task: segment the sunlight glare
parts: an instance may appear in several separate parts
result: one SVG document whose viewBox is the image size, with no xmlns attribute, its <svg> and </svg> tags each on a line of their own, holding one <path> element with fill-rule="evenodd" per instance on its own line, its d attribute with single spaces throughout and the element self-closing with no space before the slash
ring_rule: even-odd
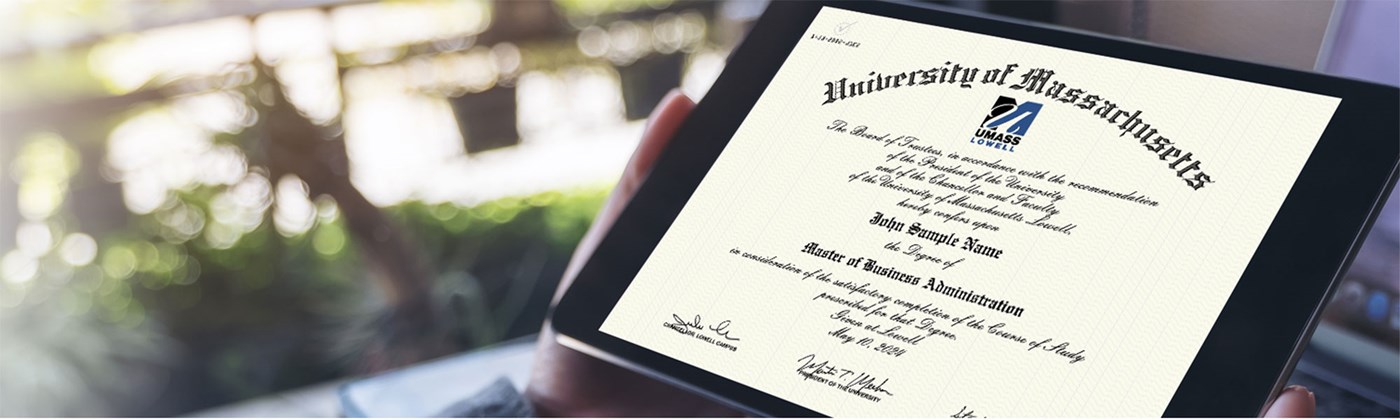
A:
<svg viewBox="0 0 1400 420">
<path fill-rule="evenodd" d="M 308 187 L 304 181 L 294 175 L 285 175 L 278 181 L 275 196 L 275 204 L 273 212 L 274 226 L 280 234 L 286 237 L 301 235 L 309 230 L 315 222 L 316 211 L 314 206 L 308 197 Z"/>
</svg>

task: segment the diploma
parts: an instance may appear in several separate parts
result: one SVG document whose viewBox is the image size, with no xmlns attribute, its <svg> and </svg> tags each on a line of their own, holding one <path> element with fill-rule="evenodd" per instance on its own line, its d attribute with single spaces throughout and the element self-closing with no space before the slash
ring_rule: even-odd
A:
<svg viewBox="0 0 1400 420">
<path fill-rule="evenodd" d="M 827 7 L 800 41 L 601 327 L 601 331 L 831 416 L 948 416 L 1161 415 L 1340 101 L 1335 98 L 846 11 Z M 833 42 L 829 28 L 841 22 L 858 22 Z"/>
</svg>

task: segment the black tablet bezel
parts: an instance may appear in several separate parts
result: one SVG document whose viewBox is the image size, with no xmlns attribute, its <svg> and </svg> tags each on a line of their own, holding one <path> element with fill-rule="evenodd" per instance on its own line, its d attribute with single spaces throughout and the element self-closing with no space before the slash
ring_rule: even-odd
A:
<svg viewBox="0 0 1400 420">
<path fill-rule="evenodd" d="M 565 344 L 702 393 L 757 414 L 781 416 L 821 416 L 817 412 L 599 331 L 603 322 L 812 21 L 824 5 L 915 22 L 1341 98 L 1340 105 L 1164 413 L 1168 416 L 1257 416 L 1277 392 L 1316 323 L 1322 307 L 1352 259 L 1395 181 L 1400 160 L 1400 90 L 1392 87 L 1203 55 L 1098 35 L 965 13 L 931 6 L 889 2 L 812 1 L 808 2 L 773 2 L 729 60 L 726 68 L 672 141 L 552 314 L 553 326 Z"/>
</svg>

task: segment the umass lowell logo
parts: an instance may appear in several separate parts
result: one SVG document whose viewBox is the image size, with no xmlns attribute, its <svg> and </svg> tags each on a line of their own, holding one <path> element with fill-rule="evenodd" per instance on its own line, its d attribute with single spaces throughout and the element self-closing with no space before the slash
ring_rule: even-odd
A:
<svg viewBox="0 0 1400 420">
<path fill-rule="evenodd" d="M 1032 102 L 1019 102 L 1011 97 L 1000 96 L 984 119 L 982 124 L 970 142 L 976 144 L 1012 153 L 1031 127 L 1042 107 L 1042 103 Z"/>
</svg>

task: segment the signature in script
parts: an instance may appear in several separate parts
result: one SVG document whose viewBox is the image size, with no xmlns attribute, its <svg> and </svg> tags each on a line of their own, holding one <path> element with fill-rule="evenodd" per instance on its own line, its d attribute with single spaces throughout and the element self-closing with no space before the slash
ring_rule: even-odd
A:
<svg viewBox="0 0 1400 420">
<path fill-rule="evenodd" d="M 842 368 L 828 360 L 820 359 L 814 354 L 809 354 L 798 359 L 799 366 L 796 371 L 800 375 L 805 378 L 825 382 L 833 382 L 840 389 L 852 392 L 873 393 L 879 393 L 887 395 L 894 395 L 886 387 L 889 383 L 889 379 L 877 377 L 864 372 Z"/>
<path fill-rule="evenodd" d="M 697 314 L 690 320 L 686 320 L 677 314 L 672 314 L 672 322 L 667 322 L 662 325 L 666 327 L 682 333 L 688 333 L 694 330 L 704 330 L 713 332 L 715 336 L 731 341 L 740 341 L 740 339 L 733 336 L 730 330 L 732 322 L 729 320 L 724 320 L 708 326 L 704 326 L 701 316 Z"/>
<path fill-rule="evenodd" d="M 978 418 L 982 416 L 977 415 L 975 411 L 970 409 L 964 405 L 959 411 L 951 416 L 951 418 Z"/>
</svg>

